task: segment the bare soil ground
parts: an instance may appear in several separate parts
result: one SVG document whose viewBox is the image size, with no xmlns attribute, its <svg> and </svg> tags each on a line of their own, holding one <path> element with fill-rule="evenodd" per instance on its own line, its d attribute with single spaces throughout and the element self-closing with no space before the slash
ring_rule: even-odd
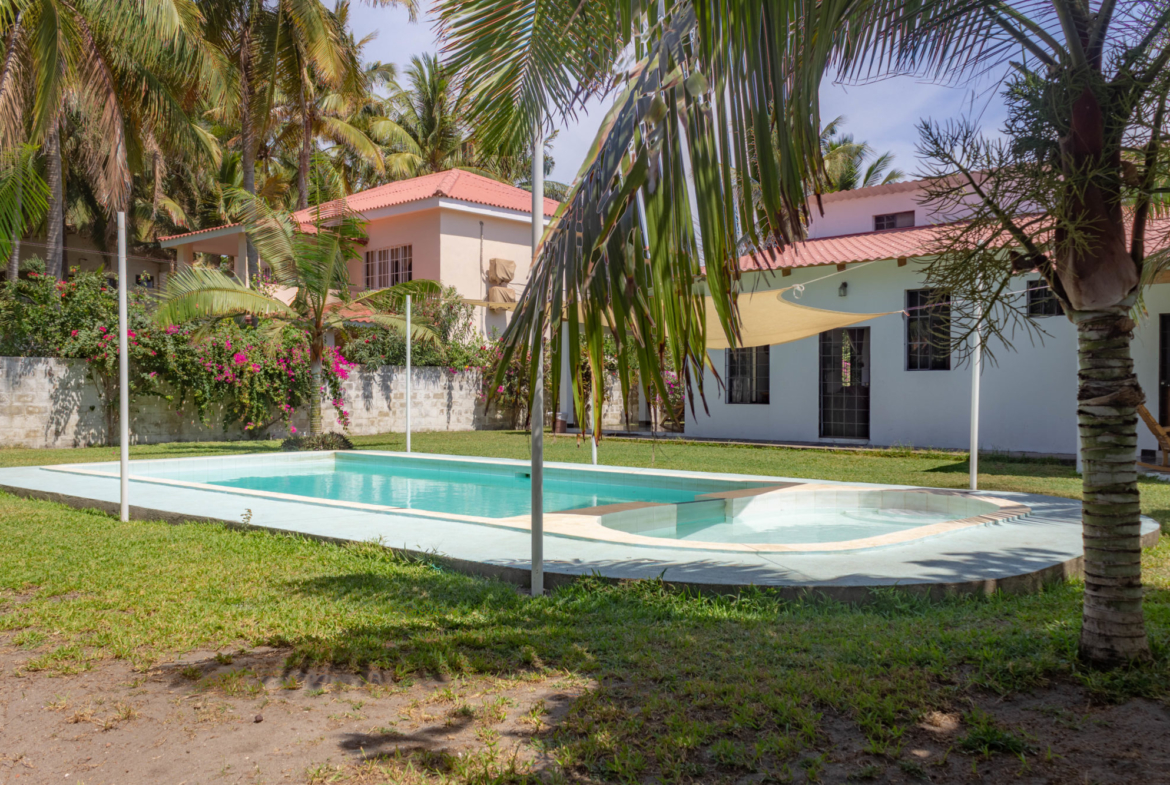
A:
<svg viewBox="0 0 1170 785">
<path fill-rule="evenodd" d="M 283 667 L 285 652 L 271 648 L 225 655 L 200 651 L 142 673 L 123 662 L 102 662 L 87 672 L 65 676 L 23 671 L 31 652 L 0 647 L 0 784 L 63 783 L 94 785 L 141 783 L 408 783 L 465 778 L 471 771 L 540 771 L 548 765 L 535 738 L 557 724 L 576 698 L 594 685 L 570 676 L 511 679 L 395 680 L 391 674 L 373 671 L 359 675 L 327 669 L 290 672 Z M 904 731 L 900 756 L 873 755 L 853 721 L 826 715 L 818 756 L 804 757 L 785 770 L 764 774 L 715 765 L 719 782 L 1049 783 L 1170 783 L 1170 711 L 1159 702 L 1136 700 L 1113 706 L 1090 705 L 1079 688 L 1058 685 L 1007 701 L 987 696 L 954 713 L 934 712 Z M 985 712 L 1007 736 L 989 734 L 989 755 L 962 747 L 971 734 L 971 710 Z M 570 779 L 594 780 L 589 772 L 565 772 Z"/>
<path fill-rule="evenodd" d="M 259 649 L 217 658 L 215 652 L 197 652 L 142 674 L 123 662 L 102 662 L 89 671 L 67 677 L 20 671 L 30 652 L 0 648 L 0 784 L 71 783 L 94 785 L 146 783 L 270 783 L 330 781 L 397 750 L 424 759 L 459 758 L 491 749 L 493 757 L 538 765 L 533 747 L 524 743 L 549 723 L 554 723 L 587 684 L 572 677 L 395 682 L 387 673 L 374 672 L 358 675 L 325 669 L 289 672 L 282 668 L 286 651 Z"/>
</svg>

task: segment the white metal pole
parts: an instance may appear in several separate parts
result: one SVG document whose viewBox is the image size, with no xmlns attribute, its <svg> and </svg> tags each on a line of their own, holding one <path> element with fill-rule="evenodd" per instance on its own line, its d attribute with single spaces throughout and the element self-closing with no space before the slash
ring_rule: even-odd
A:
<svg viewBox="0 0 1170 785">
<path fill-rule="evenodd" d="M 531 419 L 531 575 L 531 595 L 536 596 L 543 594 L 543 419 L 544 412 L 543 391 L 543 350 L 544 328 L 542 319 L 534 337 L 534 349 L 537 366 L 536 380 L 532 398 Z M 543 234 L 543 136 L 539 120 L 534 126 L 531 179 L 532 191 L 532 265 L 535 266 L 538 247 Z M 537 305 L 543 310 L 547 304 L 542 299 Z M 530 267 L 529 277 L 531 281 L 533 272 Z"/>
<path fill-rule="evenodd" d="M 978 490 L 979 417 L 980 381 L 982 366 L 982 339 L 978 329 L 973 335 L 974 343 L 972 361 L 972 380 L 971 395 L 969 477 L 970 491 Z M 982 309 L 977 306 L 977 316 L 981 319 Z"/>
<path fill-rule="evenodd" d="M 406 423 L 405 427 L 406 439 L 406 452 L 411 453 L 411 391 L 412 369 L 411 346 L 412 342 L 411 327 L 411 318 L 412 304 L 411 297 L 408 293 L 406 297 L 406 399 Z"/>
<path fill-rule="evenodd" d="M 128 388 L 129 372 L 128 342 L 126 222 L 124 211 L 118 211 L 118 342 L 119 347 L 120 463 L 120 520 L 129 521 L 129 488 L 128 484 L 129 438 L 129 392 Z"/>
<path fill-rule="evenodd" d="M 598 451 L 597 442 L 594 436 L 594 419 L 596 416 L 596 400 L 591 401 L 590 409 L 589 428 L 589 438 L 591 446 L 592 465 L 598 465 Z"/>
</svg>

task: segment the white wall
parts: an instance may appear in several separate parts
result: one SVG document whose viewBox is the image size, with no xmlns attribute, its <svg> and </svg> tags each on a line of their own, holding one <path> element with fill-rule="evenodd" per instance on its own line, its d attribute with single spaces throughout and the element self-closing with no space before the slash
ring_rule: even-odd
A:
<svg viewBox="0 0 1170 785">
<path fill-rule="evenodd" d="M 822 197 L 824 216 L 818 210 L 815 199 L 809 202 L 811 219 L 808 229 L 808 238 L 814 239 L 874 231 L 874 215 L 915 211 L 915 226 L 922 226 L 955 220 L 956 216 L 940 214 L 931 206 L 920 203 L 926 197 L 918 183 L 914 181 L 827 194 Z"/>
<path fill-rule="evenodd" d="M 1037 318 L 1036 323 L 1049 334 L 1033 341 L 1021 333 L 1014 337 L 1014 350 L 992 343 L 993 362 L 986 362 L 981 386 L 981 449 L 1074 455 L 1076 448 L 1076 415 L 1077 365 L 1075 328 L 1064 316 Z M 964 449 L 969 444 L 971 369 L 953 362 L 951 371 L 906 371 L 905 321 L 901 315 L 893 314 L 856 325 L 870 327 L 871 444 Z M 703 437 L 822 442 L 819 436 L 819 339 L 815 337 L 771 348 L 769 405 L 728 405 L 711 372 L 704 377 L 710 416 L 687 414 L 686 434 Z M 903 309 L 905 290 L 922 287 L 920 271 L 913 263 L 901 268 L 890 261 L 852 267 L 843 273 L 809 285 L 798 301 L 813 307 L 866 313 Z M 1170 312 L 1170 285 L 1158 285 L 1147 291 L 1146 304 L 1149 316 L 1139 323 L 1132 349 L 1140 382 L 1147 395 L 1149 410 L 1158 415 L 1158 314 Z M 772 276 L 771 288 L 807 282 L 836 272 L 832 266 L 793 271 L 791 277 Z M 1155 449 L 1155 440 L 1139 422 L 1139 449 Z M 722 351 L 710 353 L 722 376 L 726 365 Z M 849 295 L 842 299 L 837 293 L 841 282 L 849 282 Z M 1026 277 L 1020 277 L 1012 289 L 1024 290 Z"/>
</svg>

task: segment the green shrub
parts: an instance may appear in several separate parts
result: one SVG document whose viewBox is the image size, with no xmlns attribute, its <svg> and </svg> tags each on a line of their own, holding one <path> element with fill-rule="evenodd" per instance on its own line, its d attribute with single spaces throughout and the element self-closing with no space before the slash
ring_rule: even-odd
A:
<svg viewBox="0 0 1170 785">
<path fill-rule="evenodd" d="M 294 435 L 284 440 L 281 445 L 282 451 L 323 451 L 354 450 L 354 445 L 351 440 L 341 433 L 326 432 L 313 436 L 306 436 Z"/>
</svg>

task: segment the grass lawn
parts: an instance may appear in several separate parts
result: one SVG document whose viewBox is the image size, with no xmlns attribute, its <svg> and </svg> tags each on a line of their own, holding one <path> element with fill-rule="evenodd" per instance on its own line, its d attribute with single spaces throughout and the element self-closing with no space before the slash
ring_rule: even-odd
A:
<svg viewBox="0 0 1170 785">
<path fill-rule="evenodd" d="M 263 645 L 284 649 L 287 667 L 338 666 L 363 672 L 376 667 L 401 680 L 439 677 L 454 680 L 546 673 L 578 677 L 591 685 L 560 718 L 523 743 L 538 753 L 535 770 L 501 753 L 477 768 L 398 755 L 346 764 L 306 776 L 315 781 L 396 782 L 424 781 L 517 782 L 538 776 L 550 781 L 697 782 L 823 781 L 1006 781 L 1027 773 L 1055 783 L 1084 766 L 1074 747 L 1058 755 L 1044 733 L 1071 693 L 1083 704 L 1123 703 L 1137 697 L 1163 702 L 1170 691 L 1170 545 L 1166 541 L 1145 553 L 1146 612 L 1155 658 L 1149 665 L 1107 673 L 1086 672 L 1075 659 L 1082 593 L 1077 584 L 1054 587 L 1040 595 L 930 602 L 883 590 L 866 606 L 780 602 L 762 590 L 731 598 L 690 597 L 651 581 L 609 586 L 587 580 L 543 598 L 527 599 L 510 586 L 454 574 L 424 562 L 406 562 L 371 544 L 345 547 L 209 525 L 123 524 L 109 516 L 0 495 L 0 643 L 28 650 L 21 672 L 57 674 L 98 668 L 114 657 L 144 669 L 192 650 L 216 651 Z M 966 487 L 966 456 L 942 453 L 884 452 L 863 453 L 608 440 L 601 445 L 602 463 L 947 487 Z M 985 456 L 981 461 L 981 488 L 1079 497 L 1080 481 L 1068 465 Z M 527 435 L 500 432 L 414 435 L 417 451 L 526 458 Z M 117 459 L 116 449 L 0 450 L 0 467 Z M 275 441 L 239 444 L 175 444 L 132 448 L 132 457 L 165 457 L 275 450 Z M 1164 525 L 1170 524 L 1170 483 L 1142 482 L 1143 510 Z M 1062 693 L 1027 717 L 999 713 L 1000 699 L 1025 694 L 1051 696 Z M 588 462 L 589 450 L 568 438 L 548 439 L 547 460 Z M 921 729 L 925 717 L 956 717 L 957 730 L 941 742 Z M 402 436 L 355 438 L 360 449 L 400 449 Z"/>
</svg>

